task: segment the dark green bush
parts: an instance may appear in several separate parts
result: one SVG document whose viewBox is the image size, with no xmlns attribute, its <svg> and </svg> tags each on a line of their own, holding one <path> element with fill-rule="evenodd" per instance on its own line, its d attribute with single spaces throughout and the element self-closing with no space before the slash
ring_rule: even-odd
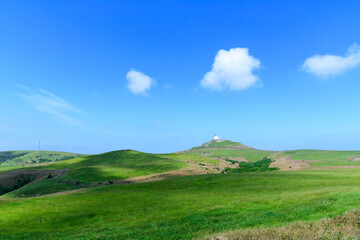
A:
<svg viewBox="0 0 360 240">
<path fill-rule="evenodd" d="M 223 170 L 223 173 L 234 173 L 253 172 L 261 172 L 270 171 L 279 170 L 279 168 L 272 168 L 268 166 L 275 160 L 273 160 L 267 157 L 262 158 L 264 159 L 254 162 L 238 162 L 239 166 L 236 168 L 225 168 L 225 170 Z"/>
</svg>

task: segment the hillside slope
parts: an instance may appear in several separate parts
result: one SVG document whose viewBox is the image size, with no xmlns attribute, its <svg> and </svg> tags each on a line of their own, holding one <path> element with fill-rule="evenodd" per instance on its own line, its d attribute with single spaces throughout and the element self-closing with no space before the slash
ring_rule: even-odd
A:
<svg viewBox="0 0 360 240">
<path fill-rule="evenodd" d="M 78 157 L 85 156 L 84 154 L 72 153 L 67 152 L 47 151 L 4 151 L 0 152 L 0 165 L 3 166 L 11 166 L 29 164 L 43 163 L 60 161 L 65 160 L 76 158 Z"/>
<path fill-rule="evenodd" d="M 69 169 L 68 177 L 74 179 L 85 182 L 90 182 L 103 181 L 115 179 L 124 179 L 139 176 L 169 171 L 183 168 L 187 166 L 185 162 L 171 160 L 157 156 L 153 154 L 145 153 L 132 150 L 121 150 L 100 154 L 87 156 L 78 158 L 55 163 L 40 167 L 40 169 Z"/>
</svg>

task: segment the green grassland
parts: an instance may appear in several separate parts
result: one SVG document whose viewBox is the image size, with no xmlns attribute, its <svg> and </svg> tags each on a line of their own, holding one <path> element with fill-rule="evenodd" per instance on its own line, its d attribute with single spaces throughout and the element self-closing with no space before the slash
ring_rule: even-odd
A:
<svg viewBox="0 0 360 240">
<path fill-rule="evenodd" d="M 191 161 L 199 163 L 209 163 L 218 165 L 220 162 L 220 161 L 209 157 L 205 157 L 203 156 L 190 153 L 174 153 L 170 154 L 158 154 L 158 156 L 175 160 Z"/>
<path fill-rule="evenodd" d="M 199 151 L 195 151 L 191 153 L 196 154 L 205 155 L 208 157 L 214 158 L 225 157 L 231 158 L 232 157 L 243 157 L 250 161 L 254 162 L 260 160 L 264 157 L 266 157 L 274 153 L 274 152 L 270 151 L 266 151 L 249 149 L 242 149 L 244 150 L 236 149 L 214 149 L 216 150 L 209 149 L 205 149 L 207 150 Z"/>
<path fill-rule="evenodd" d="M 160 157 L 153 154 L 144 153 L 132 150 L 122 150 L 95 155 L 91 155 L 59 162 L 39 167 L 36 169 L 69 169 L 70 171 L 67 178 L 77 180 L 86 183 L 103 181 L 117 179 L 124 179 L 132 177 L 140 176 L 163 172 L 180 169 L 188 166 L 184 162 L 172 160 Z"/>
<path fill-rule="evenodd" d="M 0 239 L 189 239 L 219 232 L 252 227 L 269 226 L 278 226 L 301 220 L 311 221 L 340 214 L 347 210 L 360 207 L 360 168 L 345 169 L 289 172 L 270 172 L 235 174 L 214 174 L 174 178 L 156 182 L 128 185 L 111 185 L 92 188 L 79 193 L 36 198 L 10 199 L 0 200 Z"/>
<path fill-rule="evenodd" d="M 339 151 L 317 150 L 293 150 L 291 151 L 285 151 L 281 154 L 291 156 L 293 160 L 310 160 L 310 165 L 315 167 L 334 166 L 360 166 L 360 161 L 348 161 L 349 158 L 356 156 L 360 156 L 360 151 Z"/>
<path fill-rule="evenodd" d="M 0 152 L 0 162 L 1 166 L 10 166 L 17 165 L 30 164 L 50 162 L 60 161 L 64 160 L 71 159 L 82 156 L 86 156 L 84 154 L 70 153 L 66 152 L 44 151 L 3 151 L 5 152 Z"/>
<path fill-rule="evenodd" d="M 24 168 L 22 165 L 15 165 L 13 166 L 0 166 L 0 173 L 2 172 L 6 172 L 10 171 L 17 170 Z"/>
<path fill-rule="evenodd" d="M 82 188 L 88 187 L 91 185 L 77 181 L 69 179 L 65 177 L 59 178 L 46 178 L 43 180 L 20 188 L 0 196 L 0 199 L 14 198 L 21 197 L 33 197 L 48 194 L 60 192 Z"/>
</svg>

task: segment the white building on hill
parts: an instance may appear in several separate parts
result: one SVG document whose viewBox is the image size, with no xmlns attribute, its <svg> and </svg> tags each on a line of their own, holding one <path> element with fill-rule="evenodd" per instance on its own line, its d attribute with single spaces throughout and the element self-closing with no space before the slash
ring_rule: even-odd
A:
<svg viewBox="0 0 360 240">
<path fill-rule="evenodd" d="M 213 140 L 220 140 L 220 138 L 215 134 L 213 138 Z"/>
<path fill-rule="evenodd" d="M 217 142 L 221 142 L 225 141 L 225 139 L 221 139 L 216 135 L 215 134 L 212 141 Z"/>
</svg>

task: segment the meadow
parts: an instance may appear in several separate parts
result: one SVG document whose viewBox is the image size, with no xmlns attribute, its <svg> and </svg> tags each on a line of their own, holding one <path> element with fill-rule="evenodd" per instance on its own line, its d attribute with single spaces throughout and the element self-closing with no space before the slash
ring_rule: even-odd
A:
<svg viewBox="0 0 360 240">
<path fill-rule="evenodd" d="M 294 160 L 309 160 L 309 164 L 314 167 L 338 166 L 360 166 L 360 161 L 349 161 L 349 158 L 357 156 L 360 156 L 360 151 L 340 151 L 318 150 L 310 150 L 304 149 L 306 150 L 291 150 L 280 153 L 285 156 L 286 155 L 290 156 Z"/>
<path fill-rule="evenodd" d="M 199 150 L 191 152 L 194 154 L 205 155 L 208 157 L 215 158 L 227 157 L 229 158 L 236 157 L 243 157 L 250 161 L 254 162 L 257 161 L 274 153 L 273 151 L 267 151 L 248 149 L 239 150 L 235 149 L 208 149 L 204 150 Z"/>
<path fill-rule="evenodd" d="M 262 172 L 235 174 L 214 174 L 174 178 L 156 182 L 125 185 L 110 185 L 91 188 L 78 193 L 45 197 L 8 199 L 4 198 L 0 201 L 0 239 L 7 239 L 90 239 L 188 239 L 231 230 L 285 225 L 297 221 L 314 221 L 324 217 L 331 217 L 351 209 L 358 208 L 360 204 L 360 168 L 345 169 L 287 172 Z"/>
</svg>

